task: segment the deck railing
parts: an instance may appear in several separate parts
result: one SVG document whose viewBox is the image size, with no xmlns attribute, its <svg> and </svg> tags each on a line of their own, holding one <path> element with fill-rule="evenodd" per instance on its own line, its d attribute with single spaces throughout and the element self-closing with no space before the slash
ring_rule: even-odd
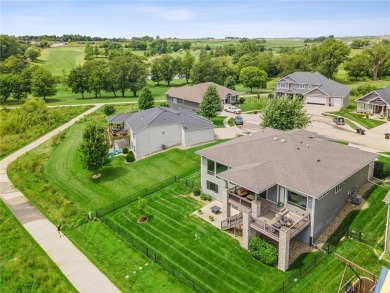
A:
<svg viewBox="0 0 390 293">
<path fill-rule="evenodd" d="M 252 205 L 251 201 L 243 197 L 241 197 L 232 193 L 229 194 L 229 199 L 230 199 L 236 203 L 241 205 L 247 208 L 251 209 Z"/>
<path fill-rule="evenodd" d="M 243 220 L 242 212 L 226 219 L 221 222 L 221 228 L 222 230 L 226 230 L 234 227 L 240 224 L 242 224 Z"/>
</svg>

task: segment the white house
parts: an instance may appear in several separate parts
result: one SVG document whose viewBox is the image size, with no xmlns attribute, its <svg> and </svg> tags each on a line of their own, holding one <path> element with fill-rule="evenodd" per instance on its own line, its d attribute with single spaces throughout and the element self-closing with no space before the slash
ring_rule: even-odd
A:
<svg viewBox="0 0 390 293">
<path fill-rule="evenodd" d="M 318 72 L 310 73 L 312 72 L 295 72 L 288 75 L 277 81 L 277 88 L 276 92 L 277 96 L 285 95 L 293 97 L 303 97 L 306 104 L 310 104 L 327 105 L 332 106 L 347 107 L 349 103 L 350 88 L 335 81 L 327 78 Z"/>
<path fill-rule="evenodd" d="M 175 110 L 164 107 L 157 107 L 138 112 L 120 114 L 108 117 L 107 120 L 109 124 L 110 136 L 112 140 L 121 140 L 134 152 L 136 159 L 176 145 L 190 146 L 202 143 L 214 141 L 214 124 L 210 121 L 196 114 L 192 111 L 184 109 L 180 110 Z"/>
</svg>

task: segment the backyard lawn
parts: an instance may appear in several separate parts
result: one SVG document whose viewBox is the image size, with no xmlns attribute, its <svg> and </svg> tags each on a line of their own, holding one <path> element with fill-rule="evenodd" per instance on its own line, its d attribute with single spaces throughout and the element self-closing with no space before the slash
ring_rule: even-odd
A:
<svg viewBox="0 0 390 293">
<path fill-rule="evenodd" d="M 0 232 L 1 236 L 0 247 L 0 283 L 2 292 L 77 292 L 72 285 L 48 256 L 35 241 L 14 216 L 5 204 L 0 199 Z"/>
<path fill-rule="evenodd" d="M 217 116 L 212 118 L 211 119 L 211 120 L 215 125 L 217 128 L 225 128 L 225 125 L 223 123 L 224 119 L 228 117 L 226 116 Z"/>
<path fill-rule="evenodd" d="M 279 285 L 287 275 L 276 269 L 265 265 L 255 259 L 245 250 L 241 248 L 240 243 L 210 224 L 191 214 L 201 206 L 199 202 L 188 196 L 189 189 L 177 183 L 146 197 L 147 203 L 145 211 L 149 218 L 145 224 L 138 224 L 137 219 L 141 215 L 137 208 L 137 202 L 131 204 L 106 216 L 111 221 L 118 225 L 130 235 L 156 251 L 158 255 L 167 258 L 209 292 L 265 292 Z"/>
</svg>

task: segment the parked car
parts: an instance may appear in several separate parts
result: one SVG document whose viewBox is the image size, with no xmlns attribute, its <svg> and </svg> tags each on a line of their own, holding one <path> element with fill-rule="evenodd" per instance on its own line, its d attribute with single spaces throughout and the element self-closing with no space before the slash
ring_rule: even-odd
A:
<svg viewBox="0 0 390 293">
<path fill-rule="evenodd" d="M 224 111 L 229 112 L 236 114 L 240 114 L 241 113 L 241 109 L 238 108 L 230 104 L 225 104 L 224 107 Z"/>
<path fill-rule="evenodd" d="M 338 125 L 345 125 L 345 122 L 343 117 L 336 117 L 332 120 Z"/>
<path fill-rule="evenodd" d="M 235 126 L 236 125 L 243 125 L 243 120 L 241 116 L 237 115 L 234 119 Z"/>
</svg>

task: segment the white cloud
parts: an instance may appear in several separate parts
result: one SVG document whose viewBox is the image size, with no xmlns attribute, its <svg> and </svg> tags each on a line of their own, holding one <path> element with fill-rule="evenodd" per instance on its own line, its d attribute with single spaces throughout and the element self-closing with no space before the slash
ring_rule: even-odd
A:
<svg viewBox="0 0 390 293">
<path fill-rule="evenodd" d="M 188 9 L 176 8 L 168 8 L 156 6 L 140 6 L 137 8 L 141 11 L 150 13 L 157 17 L 172 21 L 187 21 L 193 19 L 196 15 L 194 12 Z"/>
</svg>

